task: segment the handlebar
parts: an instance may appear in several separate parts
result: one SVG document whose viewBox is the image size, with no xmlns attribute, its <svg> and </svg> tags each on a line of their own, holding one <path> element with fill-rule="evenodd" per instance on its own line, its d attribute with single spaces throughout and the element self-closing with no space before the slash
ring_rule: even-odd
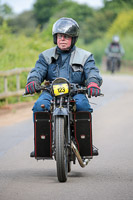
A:
<svg viewBox="0 0 133 200">
<path fill-rule="evenodd" d="M 73 93 L 82 93 L 86 94 L 87 92 L 87 88 L 85 87 L 81 87 L 77 84 L 72 83 L 70 87 L 71 87 L 70 93 L 72 94 Z M 52 84 L 48 84 L 50 85 L 37 85 L 36 88 L 37 93 L 38 93 L 45 90 L 45 91 L 50 92 L 51 92 L 51 88 Z M 24 97 L 27 96 L 34 96 L 34 94 L 28 94 L 24 93 L 23 95 Z M 103 92 L 102 94 L 101 92 L 99 96 L 104 96 Z"/>
</svg>

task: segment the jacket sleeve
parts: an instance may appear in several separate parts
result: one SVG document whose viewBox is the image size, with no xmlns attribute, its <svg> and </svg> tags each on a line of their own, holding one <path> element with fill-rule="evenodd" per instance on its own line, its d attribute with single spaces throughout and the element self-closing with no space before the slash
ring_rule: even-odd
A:
<svg viewBox="0 0 133 200">
<path fill-rule="evenodd" d="M 98 86 L 101 86 L 103 81 L 101 75 L 100 77 L 99 69 L 96 67 L 93 55 L 90 55 L 88 59 L 87 59 L 85 63 L 84 67 L 85 83 L 87 87 L 90 82 L 94 82 L 98 84 Z"/>
<path fill-rule="evenodd" d="M 27 78 L 27 83 L 32 82 L 30 81 L 35 81 L 40 84 L 45 80 L 47 74 L 48 64 L 45 59 L 43 55 L 41 54 L 40 53 L 39 58 L 36 63 L 35 66 L 36 67 L 32 69 L 29 74 Z"/>
</svg>

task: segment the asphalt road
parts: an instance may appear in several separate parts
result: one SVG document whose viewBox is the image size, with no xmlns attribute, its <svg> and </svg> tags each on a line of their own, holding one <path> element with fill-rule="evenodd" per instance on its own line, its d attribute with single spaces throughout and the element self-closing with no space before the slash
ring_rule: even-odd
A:
<svg viewBox="0 0 133 200">
<path fill-rule="evenodd" d="M 32 119 L 27 120 L 5 127 L 0 127 L 0 200 L 68 200 L 72 199 L 79 200 L 133 200 L 133 155 L 132 151 L 133 147 L 133 87 L 133 76 L 120 76 L 116 75 L 110 76 L 103 76 L 104 80 L 102 91 L 105 97 L 91 98 L 90 101 L 94 110 L 93 115 L 93 141 L 95 146 L 99 148 L 99 156 L 94 158 L 85 168 L 81 168 L 77 161 L 76 165 L 72 165 L 72 171 L 68 176 L 68 181 L 65 183 L 59 183 L 56 176 L 56 165 L 55 161 L 46 160 L 37 162 L 35 159 L 29 157 L 30 152 L 33 150 L 33 126 Z"/>
</svg>

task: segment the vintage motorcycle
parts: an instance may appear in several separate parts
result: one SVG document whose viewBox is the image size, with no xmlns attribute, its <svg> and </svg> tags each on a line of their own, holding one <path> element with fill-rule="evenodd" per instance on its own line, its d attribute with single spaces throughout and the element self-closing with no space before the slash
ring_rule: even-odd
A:
<svg viewBox="0 0 133 200">
<path fill-rule="evenodd" d="M 51 102 L 51 106 L 50 111 L 45 109 L 45 104 L 40 106 L 45 110 L 41 112 L 36 112 L 34 115 L 34 149 L 35 153 L 34 157 L 38 160 L 43 159 L 56 159 L 57 174 L 58 180 L 60 182 L 66 182 L 68 174 L 71 170 L 71 163 L 75 164 L 77 159 L 81 167 L 85 167 L 88 163 L 93 157 L 92 130 L 92 117 L 90 112 L 81 111 L 76 113 L 76 106 L 75 102 L 72 97 L 74 94 L 81 93 L 86 93 L 86 87 L 79 87 L 78 84 L 70 84 L 69 81 L 64 78 L 57 78 L 51 83 L 45 81 L 45 85 L 39 87 L 38 90 L 42 90 L 50 92 L 53 97 Z"/>
</svg>

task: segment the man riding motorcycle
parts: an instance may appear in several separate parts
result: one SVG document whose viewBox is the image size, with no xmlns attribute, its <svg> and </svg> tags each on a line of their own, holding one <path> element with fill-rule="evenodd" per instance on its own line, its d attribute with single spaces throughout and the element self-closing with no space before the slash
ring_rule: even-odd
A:
<svg viewBox="0 0 133 200">
<path fill-rule="evenodd" d="M 102 83 L 102 79 L 99 73 L 99 69 L 95 66 L 95 62 L 92 53 L 82 49 L 76 47 L 75 44 L 78 38 L 79 34 L 79 26 L 77 22 L 71 18 L 67 18 L 63 17 L 56 21 L 53 26 L 52 32 L 54 44 L 56 44 L 56 46 L 52 48 L 46 50 L 41 53 L 35 65 L 35 68 L 32 69 L 27 78 L 27 83 L 25 89 L 26 94 L 32 94 L 37 92 L 37 85 L 39 85 L 45 80 L 52 82 L 55 78 L 60 77 L 66 78 L 70 83 L 75 83 L 81 86 L 87 86 L 88 90 L 88 97 L 94 96 L 96 97 L 100 95 L 100 87 Z M 45 91 L 40 96 L 33 106 L 33 113 L 40 111 L 44 111 L 45 108 L 49 112 L 52 98 L 51 94 Z M 90 105 L 88 99 L 85 94 L 77 94 L 72 97 L 76 102 L 76 111 L 87 111 L 92 112 L 93 110 Z M 98 150 L 95 148 L 93 148 L 93 154 L 98 156 Z M 31 152 L 31 157 L 34 157 L 34 152 Z M 44 108 L 41 107 L 42 104 L 45 104 Z"/>
</svg>

